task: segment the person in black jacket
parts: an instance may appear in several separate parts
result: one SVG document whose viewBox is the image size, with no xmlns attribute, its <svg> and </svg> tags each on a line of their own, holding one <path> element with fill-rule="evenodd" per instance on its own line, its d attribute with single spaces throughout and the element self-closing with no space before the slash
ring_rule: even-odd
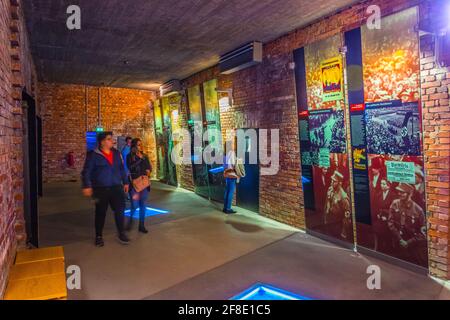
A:
<svg viewBox="0 0 450 320">
<path fill-rule="evenodd" d="M 114 213 L 116 226 L 118 231 L 118 239 L 123 244 L 128 244 L 129 240 L 124 231 L 124 227 L 123 216 L 125 208 L 125 193 L 128 193 L 129 187 L 129 183 L 120 152 L 113 147 L 112 133 L 106 132 L 98 133 L 98 148 L 88 153 L 86 159 L 82 173 L 83 194 L 88 197 L 93 197 L 95 200 L 95 222 L 96 238 L 95 242 L 96 246 L 100 247 L 104 246 L 103 235 L 103 230 L 108 206 L 111 206 Z"/>
<path fill-rule="evenodd" d="M 143 152 L 143 146 L 142 141 L 138 138 L 132 139 L 131 147 L 131 151 L 128 155 L 126 161 L 131 180 L 134 180 L 144 176 L 150 177 L 152 169 L 149 159 Z M 131 195 L 132 207 L 130 217 L 130 221 L 127 228 L 129 231 L 132 227 L 133 217 L 137 207 L 139 209 L 139 232 L 148 233 L 148 231 L 145 226 L 146 201 L 148 197 L 150 189 L 150 186 L 139 192 L 136 191 L 132 184 L 131 189 Z"/>
</svg>

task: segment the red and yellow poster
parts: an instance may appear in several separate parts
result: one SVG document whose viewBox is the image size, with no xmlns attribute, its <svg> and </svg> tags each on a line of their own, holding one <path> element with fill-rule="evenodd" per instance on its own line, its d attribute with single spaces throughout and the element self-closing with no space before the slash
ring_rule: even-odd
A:
<svg viewBox="0 0 450 320">
<path fill-rule="evenodd" d="M 323 102 L 327 102 L 332 101 L 341 100 L 344 98 L 343 85 L 343 69 L 342 71 L 343 64 L 341 55 L 333 58 L 326 60 L 321 63 L 321 68 L 322 94 L 322 98 Z"/>
<path fill-rule="evenodd" d="M 307 91 L 307 96 L 308 110 L 339 109 L 343 109 L 344 103 L 343 94 L 338 100 L 338 96 L 334 99 L 324 99 L 325 96 L 329 97 L 333 90 L 329 90 L 334 86 L 324 86 L 324 82 L 323 73 L 325 72 L 326 78 L 325 80 L 331 83 L 336 81 L 336 75 L 332 75 L 338 65 L 332 63 L 339 55 L 339 49 L 342 45 L 341 36 L 338 34 L 334 36 L 311 44 L 305 47 L 305 64 Z M 342 76 L 342 59 L 340 61 L 341 74 Z M 341 85 L 341 93 L 344 87 Z M 326 94 L 323 90 L 326 89 Z"/>
</svg>

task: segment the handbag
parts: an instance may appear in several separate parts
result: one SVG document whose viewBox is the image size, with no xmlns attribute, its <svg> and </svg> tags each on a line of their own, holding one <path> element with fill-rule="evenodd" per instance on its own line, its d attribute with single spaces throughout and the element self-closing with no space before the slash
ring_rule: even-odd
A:
<svg viewBox="0 0 450 320">
<path fill-rule="evenodd" d="M 246 175 L 245 167 L 242 159 L 238 158 L 236 162 L 235 170 L 237 175 L 240 177 L 238 178 L 244 178 Z"/>
<path fill-rule="evenodd" d="M 224 177 L 227 178 L 235 179 L 239 178 L 235 170 L 236 169 L 229 168 L 231 169 L 228 169 L 224 170 Z"/>
<path fill-rule="evenodd" d="M 147 175 L 143 175 L 135 179 L 132 179 L 132 185 L 135 191 L 139 193 L 140 192 L 145 189 L 149 187 L 151 183 L 149 178 Z M 133 168 L 134 168 L 139 165 L 142 161 L 142 159 L 138 159 L 140 160 L 138 161 L 132 165 L 130 169 Z"/>
<path fill-rule="evenodd" d="M 150 180 L 148 176 L 144 175 L 136 179 L 133 179 L 132 182 L 133 187 L 136 192 L 140 192 L 150 186 Z"/>
</svg>

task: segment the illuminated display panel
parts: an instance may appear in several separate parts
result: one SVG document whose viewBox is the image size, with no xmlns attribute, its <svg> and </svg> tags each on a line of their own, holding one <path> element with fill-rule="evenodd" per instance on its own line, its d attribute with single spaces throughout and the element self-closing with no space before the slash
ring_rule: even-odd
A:
<svg viewBox="0 0 450 320">
<path fill-rule="evenodd" d="M 309 45 L 304 48 L 304 60 L 306 84 L 306 91 L 308 111 L 306 116 L 301 119 L 299 124 L 302 143 L 302 172 L 310 172 L 309 176 L 304 175 L 305 180 L 310 184 L 313 192 L 304 196 L 312 199 L 305 199 L 305 203 L 312 204 L 306 210 L 305 216 L 307 229 L 341 241 L 352 244 L 354 240 L 351 199 L 350 176 L 347 151 L 345 107 L 343 80 L 344 76 L 342 56 L 339 49 L 342 45 L 341 33 L 327 39 Z"/>
<path fill-rule="evenodd" d="M 352 126 L 359 135 L 366 135 L 358 147 L 353 138 L 354 155 L 356 150 L 363 150 L 362 154 L 367 160 L 367 179 L 370 204 L 369 208 L 370 214 L 362 220 L 368 209 L 356 207 L 358 245 L 426 268 L 428 264 L 427 251 L 425 188 L 422 139 L 422 116 L 420 106 L 420 71 L 419 38 L 415 28 L 418 22 L 417 8 L 412 8 L 383 18 L 381 22 L 381 29 L 370 29 L 366 26 L 361 27 L 360 36 L 361 47 L 364 107 L 362 111 L 352 112 Z M 357 38 L 353 38 L 348 45 L 350 49 L 349 56 L 357 51 Z M 361 192 L 355 191 L 356 199 Z M 350 82 L 348 87 L 355 87 Z"/>
</svg>

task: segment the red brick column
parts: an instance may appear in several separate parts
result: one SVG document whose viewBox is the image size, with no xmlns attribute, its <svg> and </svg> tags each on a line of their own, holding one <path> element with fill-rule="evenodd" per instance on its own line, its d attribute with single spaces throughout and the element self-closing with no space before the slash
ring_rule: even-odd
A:
<svg viewBox="0 0 450 320">
<path fill-rule="evenodd" d="M 438 68 L 435 59 L 435 45 L 433 37 L 429 35 L 421 38 L 421 82 L 423 107 L 424 145 L 427 202 L 429 250 L 429 264 L 430 274 L 442 278 L 450 279 L 449 266 L 450 262 L 449 247 L 449 225 L 450 175 L 450 111 L 449 100 L 450 68 Z"/>
<path fill-rule="evenodd" d="M 23 207 L 23 163 L 22 144 L 23 136 L 22 123 L 23 119 L 22 100 L 22 90 L 26 90 L 29 95 L 34 95 L 35 72 L 28 44 L 28 40 L 21 7 L 21 0 L 0 0 L 0 137 L 0 267 L 0 298 L 2 297 L 8 278 L 9 269 L 14 259 L 17 247 L 24 247 L 26 239 L 25 226 Z"/>
</svg>

